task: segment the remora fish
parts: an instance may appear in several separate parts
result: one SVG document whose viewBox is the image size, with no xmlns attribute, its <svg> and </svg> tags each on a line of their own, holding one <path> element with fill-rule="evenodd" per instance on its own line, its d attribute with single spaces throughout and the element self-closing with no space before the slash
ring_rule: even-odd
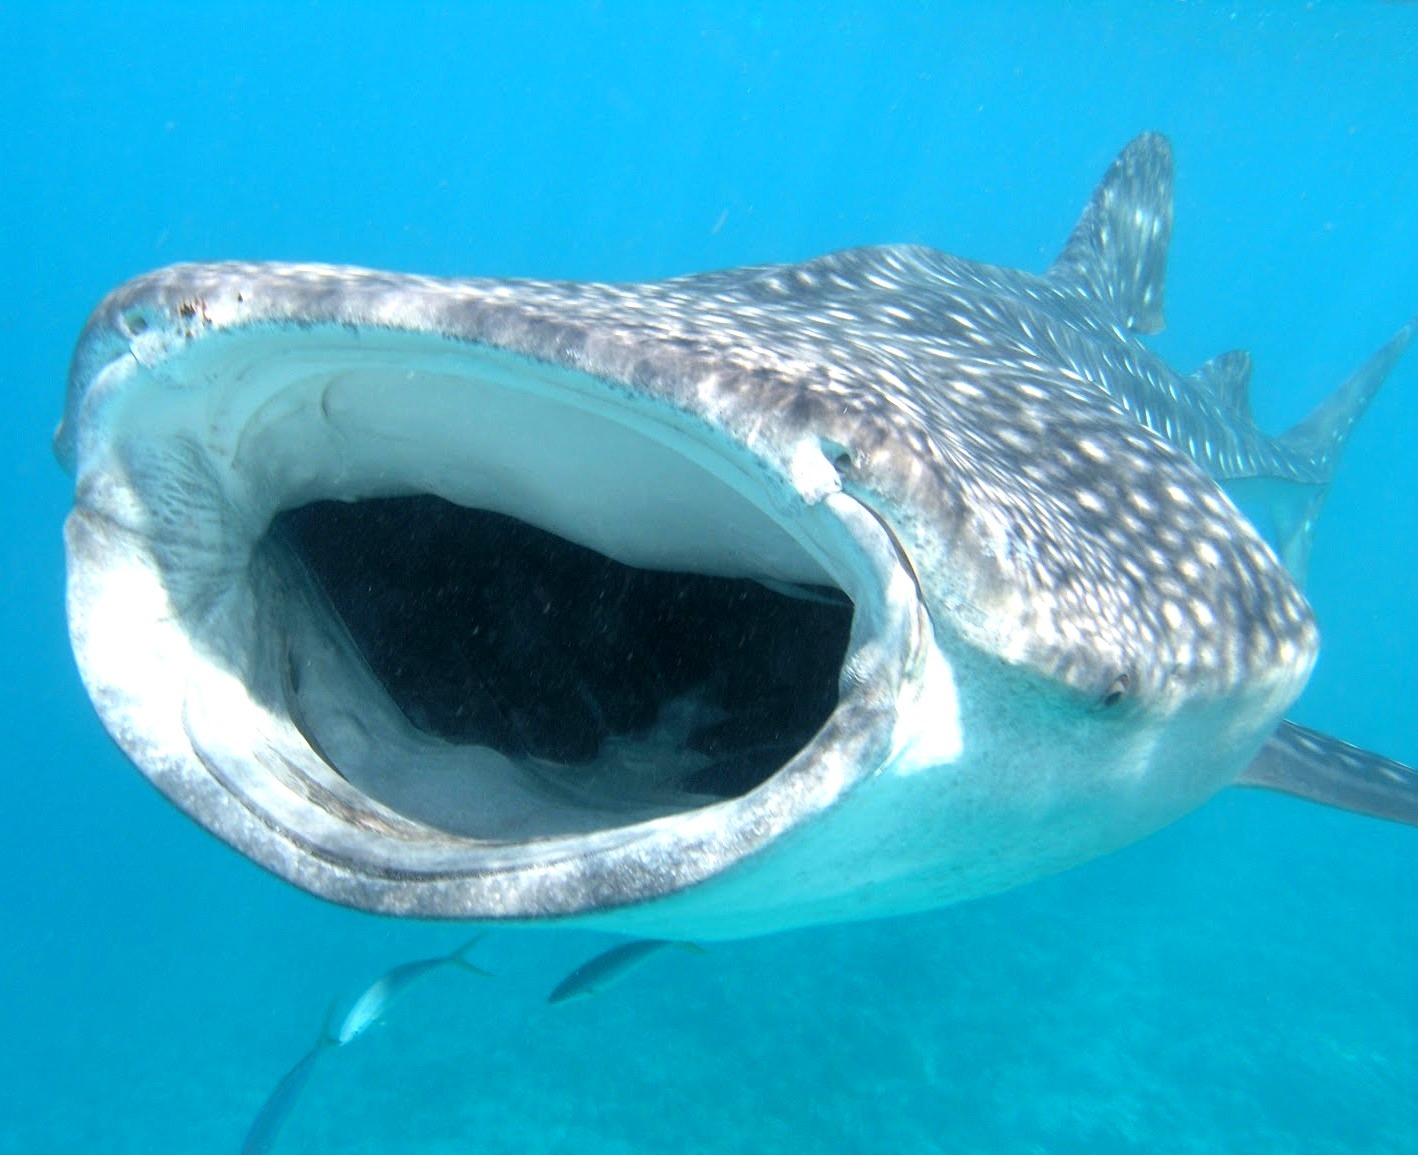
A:
<svg viewBox="0 0 1418 1155">
<path fill-rule="evenodd" d="M 469 961 L 465 956 L 483 937 L 480 933 L 448 955 L 413 961 L 395 966 L 375 980 L 350 1007 L 334 1034 L 335 1044 L 345 1045 L 360 1035 L 383 1016 L 390 1004 L 404 993 L 413 982 L 445 967 L 457 966 L 479 976 L 490 977 L 489 973 Z"/>
<path fill-rule="evenodd" d="M 1290 435 L 1267 437 L 1247 417 L 1240 355 L 1180 377 L 1137 339 L 1159 328 L 1171 214 L 1171 152 L 1163 137 L 1142 135 L 1106 174 L 1058 261 L 1041 276 L 904 245 L 853 250 L 792 266 L 731 270 L 638 285 L 426 278 L 320 265 L 179 265 L 129 282 L 99 305 L 76 348 L 57 452 L 77 481 L 66 532 L 70 637 L 91 700 L 117 743 L 173 802 L 243 853 L 303 888 L 345 904 L 393 914 L 524 921 L 571 919 L 644 937 L 706 940 L 933 907 L 1001 890 L 1107 852 L 1175 820 L 1238 779 L 1409 823 L 1418 820 L 1418 774 L 1283 722 L 1317 655 L 1318 631 L 1296 582 L 1218 484 L 1260 483 L 1283 551 L 1298 567 L 1345 436 L 1414 331 L 1414 323 Z"/>
<path fill-rule="evenodd" d="M 328 1021 L 315 1044 L 279 1081 L 259 1110 L 246 1134 L 241 1150 L 241 1155 L 263 1155 L 271 1149 L 312 1073 L 316 1062 L 325 1051 L 336 1044 L 336 1039 L 330 1034 Z"/>
<path fill-rule="evenodd" d="M 673 945 L 688 946 L 692 944 L 676 944 L 668 940 L 642 939 L 619 944 L 592 957 L 569 973 L 549 994 L 547 1002 L 553 1004 L 595 994 L 624 978 L 627 974 L 664 948 Z"/>
</svg>

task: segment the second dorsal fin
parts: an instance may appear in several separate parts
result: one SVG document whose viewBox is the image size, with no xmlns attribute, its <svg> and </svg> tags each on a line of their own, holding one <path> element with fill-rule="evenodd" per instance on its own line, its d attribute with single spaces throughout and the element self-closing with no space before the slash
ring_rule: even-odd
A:
<svg viewBox="0 0 1418 1155">
<path fill-rule="evenodd" d="M 1249 353 L 1243 350 L 1232 350 L 1218 355 L 1205 362 L 1191 375 L 1191 379 L 1208 392 L 1230 413 L 1248 422 L 1252 421 L 1249 394 L 1252 371 L 1252 361 Z"/>
</svg>

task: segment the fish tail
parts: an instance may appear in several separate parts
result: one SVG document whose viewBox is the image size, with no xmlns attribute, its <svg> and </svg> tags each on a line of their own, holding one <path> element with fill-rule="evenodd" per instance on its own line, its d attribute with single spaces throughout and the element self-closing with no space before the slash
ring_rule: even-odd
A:
<svg viewBox="0 0 1418 1155">
<path fill-rule="evenodd" d="M 1302 581 L 1307 570 L 1314 527 L 1339 461 L 1353 431 L 1379 389 L 1418 331 L 1417 315 L 1312 412 L 1277 440 L 1285 451 L 1310 462 L 1321 479 L 1318 486 L 1296 495 L 1294 500 L 1273 509 L 1278 549 L 1289 571 Z"/>
<path fill-rule="evenodd" d="M 338 1017 L 339 999 L 330 1000 L 314 1049 L 318 1051 L 341 1045 L 338 1032 Z"/>
<path fill-rule="evenodd" d="M 495 977 L 492 973 L 474 964 L 467 956 L 482 940 L 487 932 L 479 932 L 467 941 L 449 956 L 449 961 L 453 964 L 470 973 L 489 978 Z"/>
</svg>

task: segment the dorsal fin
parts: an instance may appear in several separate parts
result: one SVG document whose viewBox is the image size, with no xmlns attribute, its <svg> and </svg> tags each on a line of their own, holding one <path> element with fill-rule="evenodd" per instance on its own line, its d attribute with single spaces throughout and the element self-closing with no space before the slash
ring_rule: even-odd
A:
<svg viewBox="0 0 1418 1155">
<path fill-rule="evenodd" d="M 1252 359 L 1246 350 L 1233 350 L 1218 355 L 1205 362 L 1191 376 L 1191 380 L 1208 392 L 1231 414 L 1252 422 L 1249 394 L 1249 389 L 1252 372 Z"/>
<path fill-rule="evenodd" d="M 1046 275 L 1055 285 L 1107 306 L 1131 331 L 1154 334 L 1163 327 L 1163 301 L 1166 261 L 1172 226 L 1172 151 L 1167 139 L 1158 133 L 1144 133 L 1125 146 L 1099 184 L 1064 249 Z"/>
</svg>

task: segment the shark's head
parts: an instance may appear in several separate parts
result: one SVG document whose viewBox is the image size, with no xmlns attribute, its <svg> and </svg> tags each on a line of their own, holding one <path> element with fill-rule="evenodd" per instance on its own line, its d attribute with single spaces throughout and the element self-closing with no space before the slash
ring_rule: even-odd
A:
<svg viewBox="0 0 1418 1155">
<path fill-rule="evenodd" d="M 307 890 L 365 909 L 412 915 L 533 921 L 573 917 L 658 936 L 711 938 L 924 907 L 1001 888 L 1101 853 L 1172 820 L 1235 778 L 1304 683 L 1317 646 L 1309 609 L 1283 568 L 1190 457 L 1135 420 L 1091 375 L 1130 372 L 1160 269 L 1131 258 L 1132 289 L 1086 261 L 1049 279 L 964 263 L 925 249 L 888 248 L 637 286 L 433 279 L 328 267 L 232 264 L 172 267 L 119 288 L 93 315 L 76 352 L 58 452 L 77 480 L 68 531 L 70 633 L 97 712 L 125 752 L 179 806 L 244 853 Z M 1133 220 L 1132 199 L 1097 209 Z M 1112 182 L 1140 179 L 1137 155 Z M 1132 224 L 1165 245 L 1150 216 Z M 1144 137 L 1143 161 L 1166 146 Z"/>
</svg>

